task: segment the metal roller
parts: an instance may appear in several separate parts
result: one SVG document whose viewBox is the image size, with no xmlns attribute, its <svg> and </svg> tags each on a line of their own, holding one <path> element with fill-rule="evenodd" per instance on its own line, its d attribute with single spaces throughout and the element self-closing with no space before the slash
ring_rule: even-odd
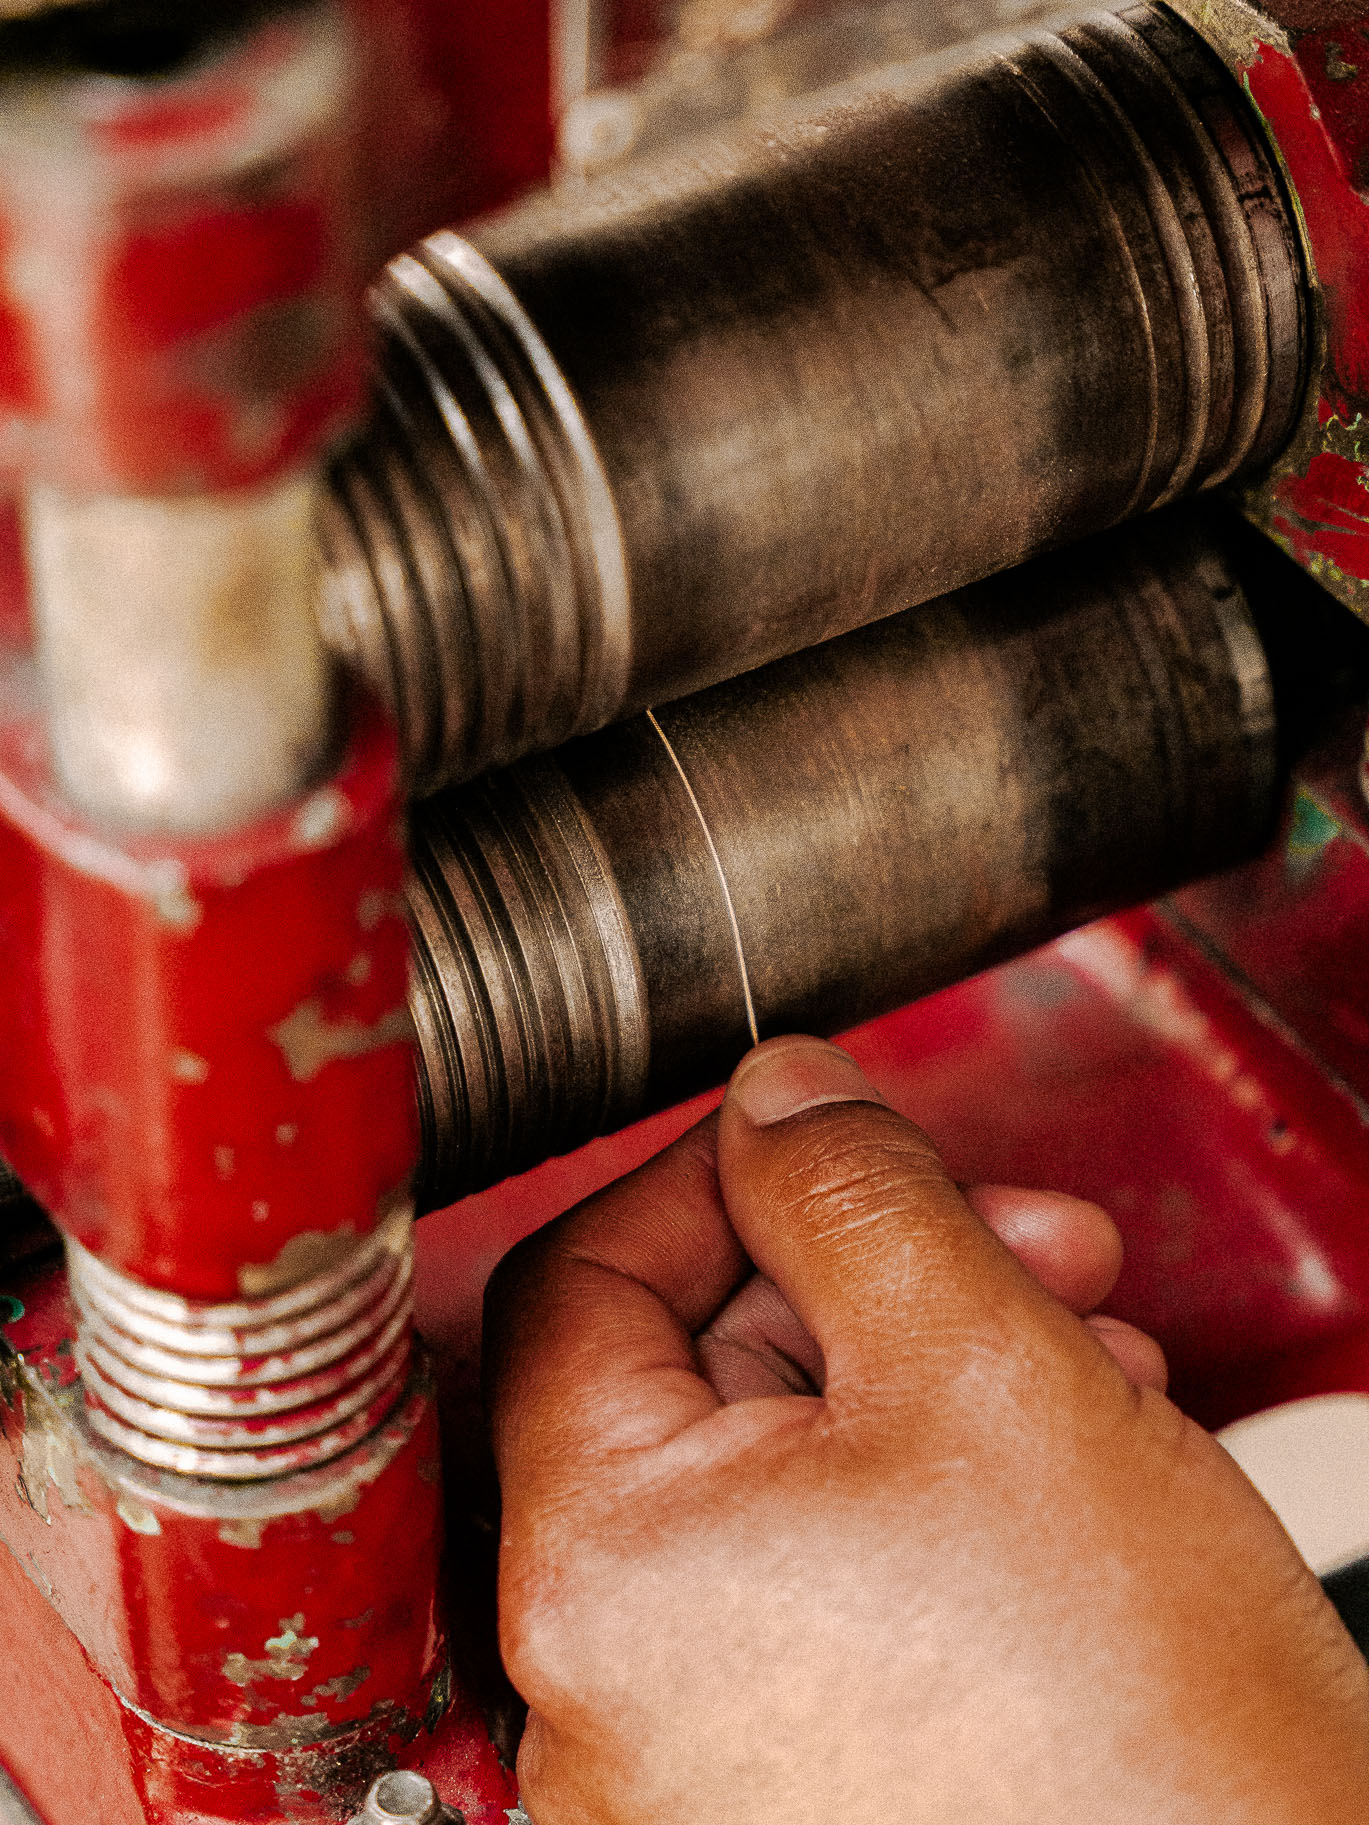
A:
<svg viewBox="0 0 1369 1825">
<path fill-rule="evenodd" d="M 423 1204 L 440 1205 L 724 1077 L 753 1038 L 796 1029 L 831 1033 L 958 980 L 1080 923 L 1251 855 L 1271 834 L 1287 752 L 1332 688 L 1313 587 L 1281 561 L 1256 553 L 1248 590 L 1237 576 L 1243 548 L 1186 510 L 976 586 L 433 799 L 416 813 L 411 908 L 416 957 L 413 998 L 425 1134 Z"/>
<path fill-rule="evenodd" d="M 1287 440 L 1306 385 L 1306 283 L 1292 214 L 1253 108 L 1198 35 L 1162 6 L 1090 12 L 865 78 L 765 122 L 524 209 L 481 233 L 479 250 L 442 233 L 392 265 L 373 296 L 382 372 L 374 426 L 336 473 L 323 527 L 330 568 L 325 617 L 335 643 L 359 660 L 398 712 L 417 789 L 467 777 L 924 601 L 1264 462 Z"/>
</svg>

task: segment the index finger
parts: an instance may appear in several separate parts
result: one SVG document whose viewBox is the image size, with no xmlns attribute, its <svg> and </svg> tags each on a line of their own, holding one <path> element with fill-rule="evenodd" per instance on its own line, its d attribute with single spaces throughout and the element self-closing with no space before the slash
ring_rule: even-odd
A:
<svg viewBox="0 0 1369 1825">
<path fill-rule="evenodd" d="M 501 1486 L 534 1500 L 550 1482 L 565 1485 L 604 1459 L 661 1445 L 720 1406 L 718 1398 L 700 1372 L 693 1336 L 723 1306 L 750 1269 L 727 1217 L 716 1171 L 716 1117 L 709 1117 L 664 1152 L 513 1250 L 497 1270 L 486 1297 L 485 1383 Z"/>
</svg>

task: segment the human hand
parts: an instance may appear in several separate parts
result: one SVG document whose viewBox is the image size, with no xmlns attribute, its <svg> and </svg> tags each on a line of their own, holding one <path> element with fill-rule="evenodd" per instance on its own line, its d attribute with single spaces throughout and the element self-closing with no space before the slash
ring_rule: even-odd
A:
<svg viewBox="0 0 1369 1825">
<path fill-rule="evenodd" d="M 846 1056 L 815 1041 L 772 1041 L 742 1063 L 719 1117 L 512 1254 L 492 1288 L 487 1331 L 491 1410 L 504 1501 L 500 1631 L 509 1672 L 531 1707 L 518 1773 L 535 1825 L 815 1825 L 857 1818 L 920 1825 L 1362 1825 L 1369 1816 L 1369 1671 L 1276 1521 L 1222 1449 L 1166 1401 L 1158 1349 L 1131 1329 L 1083 1317 L 1108 1293 L 1121 1257 L 1114 1230 L 1095 1208 L 1043 1194 L 957 1190 L 919 1131 L 882 1104 Z"/>
</svg>

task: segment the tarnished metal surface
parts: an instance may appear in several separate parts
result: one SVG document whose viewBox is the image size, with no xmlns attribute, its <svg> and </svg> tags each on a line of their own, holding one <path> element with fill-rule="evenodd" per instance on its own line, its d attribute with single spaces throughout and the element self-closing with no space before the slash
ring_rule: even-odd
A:
<svg viewBox="0 0 1369 1825">
<path fill-rule="evenodd" d="M 26 519 L 30 614 L 7 615 L 0 661 L 0 939 L 9 1025 L 0 1054 L 0 1124 L 5 1152 L 69 1238 L 79 1316 L 21 1367 L 4 1356 L 0 1529 L 115 1696 L 134 1789 L 146 1819 L 339 1819 L 450 1695 L 439 1587 L 441 1508 L 434 1392 L 412 1348 L 408 1183 L 415 1155 L 396 737 L 372 697 L 343 683 L 317 628 L 313 505 L 323 453 L 354 420 L 364 359 L 362 288 L 373 237 L 360 194 L 364 115 L 351 0 L 212 0 L 192 9 L 152 4 L 0 32 L 0 452 Z M 40 1805 L 52 1783 L 42 1764 L 16 1767 Z"/>
<path fill-rule="evenodd" d="M 306 470 L 266 488 L 171 499 L 69 495 L 45 488 L 31 490 L 27 504 L 34 629 L 55 768 L 65 790 L 88 814 L 125 826 L 196 833 L 239 825 L 297 796 L 326 770 L 336 738 L 334 672 L 315 615 L 318 562 L 312 526 L 319 478 Z"/>
<path fill-rule="evenodd" d="M 319 454 L 353 422 L 361 393 L 363 261 L 349 144 L 360 62 L 344 10 L 327 0 L 276 7 L 212 4 L 188 19 L 145 4 L 0 33 L 0 468 L 22 483 L 34 636 L 57 774 L 70 798 L 91 816 L 132 828 L 201 832 L 243 823 L 291 798 L 326 769 L 336 737 L 333 677 L 313 613 L 317 560 L 312 524 Z"/>
<path fill-rule="evenodd" d="M 121 1700 L 146 1760 L 139 1781 L 150 1819 L 176 1818 L 197 1800 L 208 1817 L 255 1818 L 267 1797 L 286 1816 L 334 1821 L 359 1799 L 367 1781 L 440 1714 L 448 1689 L 446 1645 L 431 1572 L 440 1534 L 441 1497 L 435 1412 L 428 1369 L 419 1362 L 398 1408 L 362 1445 L 327 1466 L 232 1489 L 142 1469 L 90 1433 L 72 1368 L 71 1331 L 49 1269 L 7 1282 L 16 1292 L 6 1335 L 3 1419 L 8 1470 L 0 1490 L 0 1533 Z"/>
<path fill-rule="evenodd" d="M 977 47 L 958 60 L 890 70 L 766 123 L 589 188 L 572 204 L 538 204 L 482 233 L 480 245 L 536 329 L 536 364 L 471 296 L 477 266 L 455 240 L 441 235 L 395 266 L 376 292 L 383 374 L 377 422 L 338 474 L 325 528 L 332 564 L 329 618 L 338 643 L 359 658 L 407 727 L 411 771 L 427 787 L 721 679 L 965 583 L 1269 458 L 1284 442 L 1301 403 L 1304 368 L 1302 281 L 1295 233 L 1246 100 L 1199 38 L 1160 7 L 1136 8 Z M 601 615 L 612 528 L 587 507 L 586 476 L 602 469 L 622 540 L 630 607 Z M 568 387 L 598 459 L 587 473 L 560 400 Z M 559 553 L 554 600 L 543 555 Z"/>
<path fill-rule="evenodd" d="M 362 1810 L 354 1816 L 348 1825 L 464 1825 L 464 1821 L 444 1807 L 432 1783 L 424 1776 L 407 1771 L 398 1771 L 380 1777 L 371 1787 Z"/>
<path fill-rule="evenodd" d="M 1244 857 L 1270 832 L 1278 799 L 1272 678 L 1248 607 L 1222 549 L 1182 515 L 1053 559 L 900 617 L 429 802 L 415 819 L 412 903 L 425 1139 L 423 1202 L 435 1205 L 725 1074 L 758 1031 L 834 1030 L 963 976 L 1097 913 Z"/>
<path fill-rule="evenodd" d="M 338 649 L 365 669 L 400 720 L 410 775 L 418 784 L 470 773 L 614 718 L 629 691 L 634 633 L 626 555 L 609 481 L 577 402 L 535 326 L 487 261 L 455 236 L 445 236 L 440 267 L 410 255 L 395 262 L 374 306 L 394 351 L 386 381 L 393 407 L 342 472 L 323 519 L 325 553 L 332 559 L 323 597 L 323 622 Z M 390 587 L 368 594 L 373 567 Z"/>
</svg>

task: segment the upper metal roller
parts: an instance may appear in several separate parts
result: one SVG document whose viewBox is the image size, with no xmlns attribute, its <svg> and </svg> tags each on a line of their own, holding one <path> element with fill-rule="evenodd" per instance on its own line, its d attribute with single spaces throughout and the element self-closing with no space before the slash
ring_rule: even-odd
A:
<svg viewBox="0 0 1369 1825">
<path fill-rule="evenodd" d="M 1270 459 L 1291 432 L 1306 385 L 1304 276 L 1294 223 L 1253 109 L 1202 39 L 1164 7 L 1076 13 L 1062 28 L 994 38 L 832 91 L 786 115 L 526 208 L 483 232 L 479 251 L 444 233 L 394 264 L 374 294 L 383 373 L 374 428 L 337 474 L 325 529 L 331 569 L 327 616 L 335 641 L 358 656 L 398 710 L 419 788 L 470 775 L 920 602 Z"/>
</svg>

